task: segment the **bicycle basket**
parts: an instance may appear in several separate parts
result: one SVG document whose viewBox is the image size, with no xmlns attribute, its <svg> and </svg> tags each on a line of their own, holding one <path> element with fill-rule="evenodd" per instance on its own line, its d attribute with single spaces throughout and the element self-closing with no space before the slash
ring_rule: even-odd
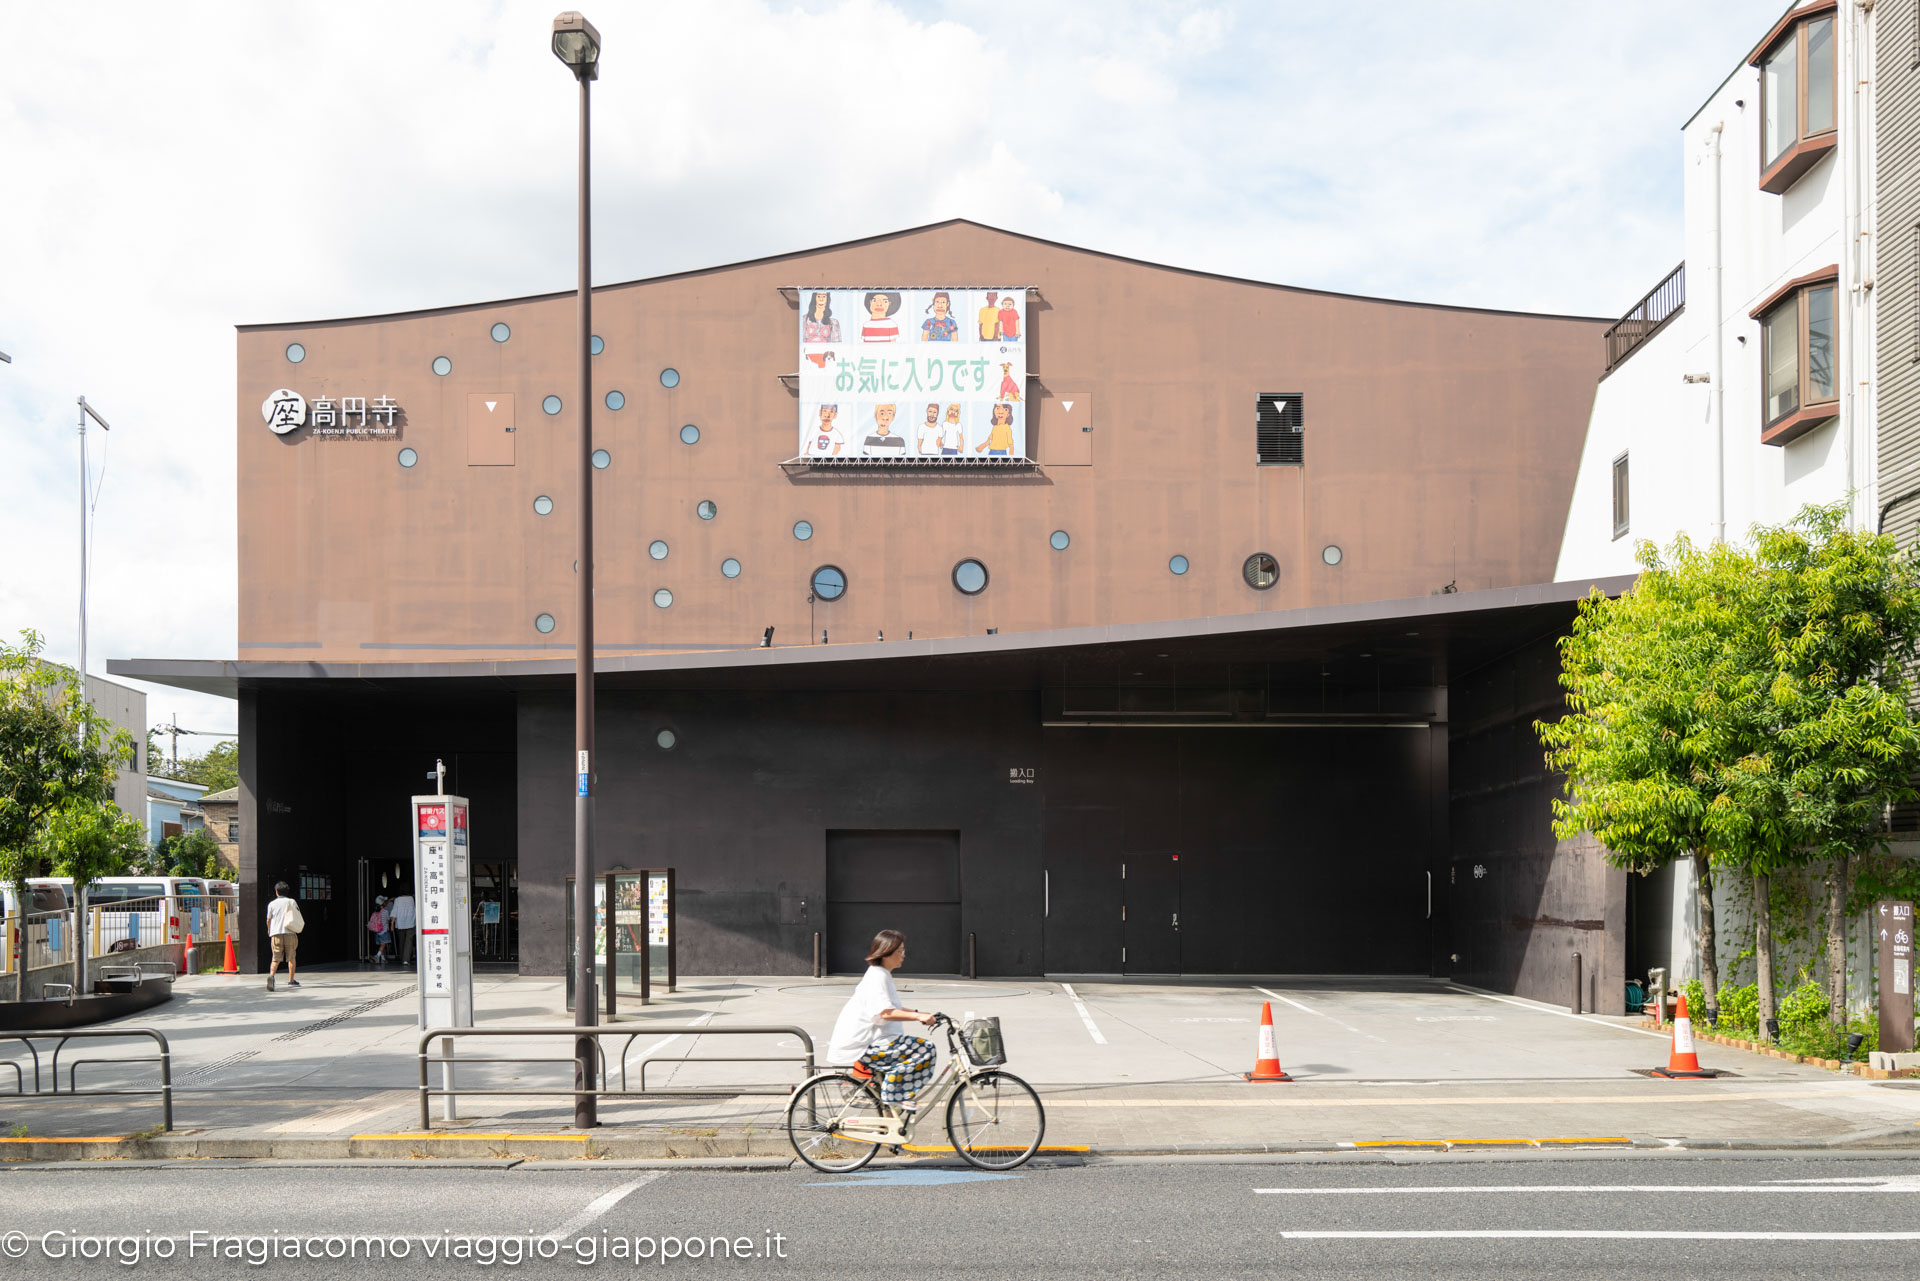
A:
<svg viewBox="0 0 1920 1281">
<path fill-rule="evenodd" d="M 995 1017 L 977 1017 L 966 1022 L 961 1030 L 960 1041 L 970 1063 L 976 1067 L 998 1066 L 1007 1062 L 999 1019 Z"/>
</svg>

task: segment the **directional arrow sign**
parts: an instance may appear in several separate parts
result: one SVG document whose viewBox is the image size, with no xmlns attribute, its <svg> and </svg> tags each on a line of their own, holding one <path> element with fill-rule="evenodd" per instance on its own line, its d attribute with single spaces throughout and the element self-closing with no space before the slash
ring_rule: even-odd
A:
<svg viewBox="0 0 1920 1281">
<path fill-rule="evenodd" d="M 1074 402 L 1069 400 L 1067 401 L 1062 401 L 1064 410 L 1069 412 L 1072 410 Z"/>
<path fill-rule="evenodd" d="M 1276 399 L 1270 402 L 1277 413 L 1284 415 L 1286 411 L 1287 401 Z"/>
<path fill-rule="evenodd" d="M 498 402 L 492 400 L 484 402 L 489 412 L 492 412 L 495 408 Z"/>
</svg>

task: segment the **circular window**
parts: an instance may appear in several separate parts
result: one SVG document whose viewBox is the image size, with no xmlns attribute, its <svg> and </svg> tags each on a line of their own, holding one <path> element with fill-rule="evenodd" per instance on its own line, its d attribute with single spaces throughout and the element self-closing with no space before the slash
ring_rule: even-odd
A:
<svg viewBox="0 0 1920 1281">
<path fill-rule="evenodd" d="M 542 410 L 549 415 L 556 415 L 561 412 L 562 404 L 561 398 L 556 395 L 549 395 L 542 401 Z"/>
<path fill-rule="evenodd" d="M 622 409 L 625 403 L 625 398 L 623 393 L 617 390 L 613 390 L 608 392 L 605 398 L 606 407 L 610 410 L 616 411 Z"/>
<path fill-rule="evenodd" d="M 836 566 L 824 565 L 815 570 L 811 579 L 812 592 L 817 599 L 824 602 L 835 601 L 844 595 L 848 585 L 845 573 Z"/>
<path fill-rule="evenodd" d="M 670 367 L 662 370 L 660 380 L 662 386 L 669 388 L 677 387 L 680 381 L 680 375 L 676 369 Z"/>
<path fill-rule="evenodd" d="M 404 468 L 411 468 L 416 465 L 418 458 L 417 452 L 412 447 L 406 447 L 399 451 L 398 458 L 399 464 Z"/>
<path fill-rule="evenodd" d="M 663 540 L 654 540 L 649 545 L 648 552 L 651 558 L 657 560 L 665 560 L 669 553 L 668 544 Z"/>
<path fill-rule="evenodd" d="M 674 731 L 670 729 L 661 729 L 656 736 L 656 743 L 661 750 L 672 750 L 677 742 L 677 737 Z"/>
<path fill-rule="evenodd" d="M 443 376 L 450 374 L 452 366 L 450 359 L 444 356 L 434 358 L 432 369 L 436 375 Z"/>
<path fill-rule="evenodd" d="M 1342 549 L 1337 545 L 1329 545 L 1323 548 L 1322 556 L 1323 562 L 1331 567 L 1340 564 L 1343 559 Z"/>
<path fill-rule="evenodd" d="M 653 596 L 653 603 L 658 607 L 664 609 L 670 607 L 673 602 L 673 595 L 670 590 L 663 587 L 656 590 Z"/>
<path fill-rule="evenodd" d="M 1183 555 L 1175 555 L 1170 559 L 1168 567 L 1174 575 L 1183 575 L 1187 573 L 1190 567 L 1188 558 Z"/>
<path fill-rule="evenodd" d="M 534 499 L 533 508 L 538 515 L 545 516 L 550 514 L 555 506 L 550 496 L 542 495 Z"/>
<path fill-rule="evenodd" d="M 592 465 L 597 469 L 605 469 L 610 466 L 611 458 L 609 452 L 604 449 L 594 450 L 591 457 Z"/>
<path fill-rule="evenodd" d="M 490 334 L 493 340 L 498 343 L 505 343 L 510 337 L 510 328 L 505 322 L 497 322 L 491 328 Z"/>
<path fill-rule="evenodd" d="M 602 353 L 604 349 L 604 343 L 602 338 L 598 334 L 590 336 L 589 349 L 591 355 L 598 355 Z"/>
<path fill-rule="evenodd" d="M 956 588 L 962 593 L 970 596 L 977 595 L 984 590 L 988 582 L 988 572 L 982 563 L 974 559 L 965 559 L 956 564 L 952 572 L 952 580 Z"/>
<path fill-rule="evenodd" d="M 305 359 L 306 350 L 302 344 L 296 342 L 289 345 L 286 349 L 286 359 L 291 363 L 300 363 Z"/>
<path fill-rule="evenodd" d="M 728 578 L 737 578 L 741 572 L 741 564 L 736 558 L 726 558 L 721 565 L 721 573 Z"/>
<path fill-rule="evenodd" d="M 717 505 L 711 500 L 701 500 L 697 506 L 697 515 L 703 520 L 713 520 L 717 514 Z"/>
<path fill-rule="evenodd" d="M 1070 544 L 1070 536 L 1066 530 L 1056 530 L 1050 536 L 1049 541 L 1051 546 L 1056 550 L 1065 550 Z"/>
<path fill-rule="evenodd" d="M 799 520 L 793 527 L 793 535 L 797 540 L 804 541 L 810 540 L 814 532 L 812 525 L 807 520 Z"/>
<path fill-rule="evenodd" d="M 682 427 L 679 434 L 683 443 L 691 445 L 699 441 L 701 433 L 697 426 L 689 423 Z"/>
<path fill-rule="evenodd" d="M 1266 590 L 1277 582 L 1280 572 L 1277 560 L 1267 553 L 1257 553 L 1248 557 L 1243 565 L 1243 577 L 1247 585 L 1257 590 Z"/>
<path fill-rule="evenodd" d="M 553 632 L 555 628 L 555 619 L 550 613 L 540 613 L 533 622 L 537 631 L 544 634 Z"/>
</svg>

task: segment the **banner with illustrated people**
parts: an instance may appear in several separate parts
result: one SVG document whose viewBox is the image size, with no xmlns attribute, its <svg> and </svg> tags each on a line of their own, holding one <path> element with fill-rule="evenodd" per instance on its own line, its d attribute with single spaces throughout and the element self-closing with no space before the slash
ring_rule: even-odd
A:
<svg viewBox="0 0 1920 1281">
<path fill-rule="evenodd" d="M 852 460 L 978 462 L 1026 459 L 1025 290 L 980 288 L 890 289 L 800 288 L 799 457 L 809 461 Z"/>
</svg>

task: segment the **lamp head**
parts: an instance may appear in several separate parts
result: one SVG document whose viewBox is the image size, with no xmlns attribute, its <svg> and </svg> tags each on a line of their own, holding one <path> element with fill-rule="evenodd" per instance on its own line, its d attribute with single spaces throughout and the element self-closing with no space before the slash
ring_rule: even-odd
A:
<svg viewBox="0 0 1920 1281">
<path fill-rule="evenodd" d="M 552 49 L 556 56 L 573 71 L 577 78 L 588 80 L 597 79 L 597 65 L 601 44 L 598 30 L 578 11 L 566 11 L 556 17 L 553 24 Z"/>
</svg>

